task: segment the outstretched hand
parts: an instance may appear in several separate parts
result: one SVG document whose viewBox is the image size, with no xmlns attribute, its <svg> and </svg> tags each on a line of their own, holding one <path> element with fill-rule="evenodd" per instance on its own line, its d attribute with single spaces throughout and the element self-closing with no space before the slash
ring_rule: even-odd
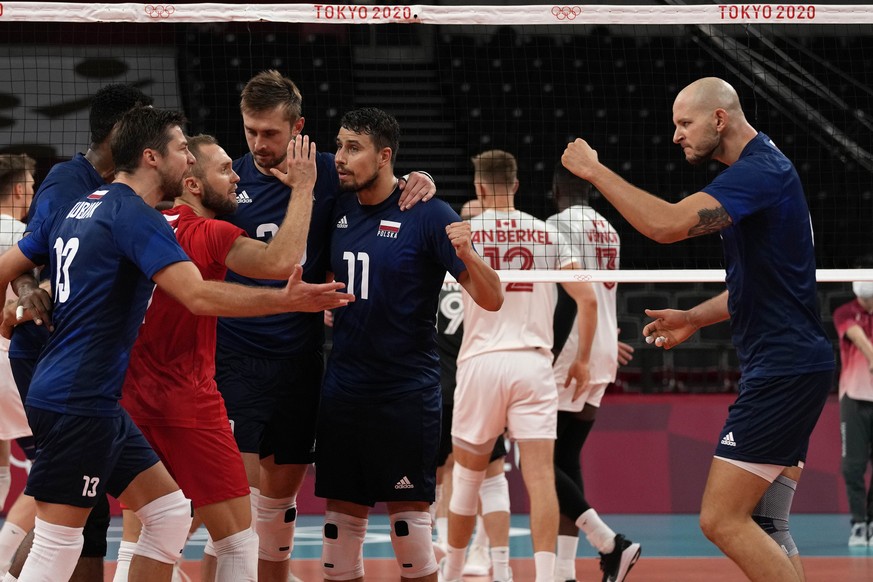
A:
<svg viewBox="0 0 873 582">
<path fill-rule="evenodd" d="M 298 264 L 294 268 L 285 288 L 286 302 L 289 311 L 302 312 L 319 312 L 342 307 L 355 300 L 355 296 L 347 293 L 338 292 L 345 287 L 344 283 L 336 282 L 317 284 L 308 283 L 302 280 L 303 268 Z"/>
<path fill-rule="evenodd" d="M 286 152 L 286 160 L 287 172 L 283 172 L 275 168 L 270 168 L 270 173 L 291 189 L 304 190 L 313 190 L 317 176 L 316 156 L 317 152 L 315 143 L 310 141 L 309 135 L 298 135 L 289 142 Z"/>
<path fill-rule="evenodd" d="M 699 329 L 689 321 L 688 312 L 674 309 L 652 310 L 646 309 L 645 314 L 655 320 L 643 326 L 643 335 L 648 343 L 666 349 L 670 349 L 682 343 Z"/>
</svg>

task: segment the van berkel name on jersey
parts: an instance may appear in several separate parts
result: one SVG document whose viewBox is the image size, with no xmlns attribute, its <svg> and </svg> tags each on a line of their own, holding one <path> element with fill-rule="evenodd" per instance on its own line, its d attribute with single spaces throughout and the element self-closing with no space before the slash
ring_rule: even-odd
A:
<svg viewBox="0 0 873 582">
<path fill-rule="evenodd" d="M 554 244 L 549 232 L 540 230 L 519 228 L 512 230 L 474 230 L 472 233 L 472 243 L 479 243 L 496 242 L 501 243 L 522 243 L 527 242 L 539 244 Z"/>
</svg>

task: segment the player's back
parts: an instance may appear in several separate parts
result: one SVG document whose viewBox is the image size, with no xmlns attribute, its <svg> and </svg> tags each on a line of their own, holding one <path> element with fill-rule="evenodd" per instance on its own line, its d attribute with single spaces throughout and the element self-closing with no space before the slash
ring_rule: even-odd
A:
<svg viewBox="0 0 873 582">
<path fill-rule="evenodd" d="M 552 318 L 557 295 L 554 283 L 513 282 L 504 284 L 504 304 L 500 311 L 489 312 L 477 306 L 468 294 L 464 292 L 464 337 L 458 361 L 486 352 L 538 348 L 550 349 L 553 341 Z M 555 228 L 528 214 L 517 210 L 507 211 L 488 210 L 470 220 L 474 246 L 495 270 L 562 269 L 573 263 L 568 246 Z"/>
</svg>

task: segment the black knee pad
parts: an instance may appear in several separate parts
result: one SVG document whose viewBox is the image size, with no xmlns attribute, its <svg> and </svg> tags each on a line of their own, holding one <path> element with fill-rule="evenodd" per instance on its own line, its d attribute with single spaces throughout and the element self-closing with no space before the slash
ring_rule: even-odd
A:
<svg viewBox="0 0 873 582">
<path fill-rule="evenodd" d="M 92 510 L 84 527 L 83 533 L 84 543 L 81 555 L 83 557 L 97 557 L 102 558 L 106 556 L 107 550 L 107 534 L 110 523 L 110 506 L 105 494 L 98 499 L 97 505 Z"/>
</svg>

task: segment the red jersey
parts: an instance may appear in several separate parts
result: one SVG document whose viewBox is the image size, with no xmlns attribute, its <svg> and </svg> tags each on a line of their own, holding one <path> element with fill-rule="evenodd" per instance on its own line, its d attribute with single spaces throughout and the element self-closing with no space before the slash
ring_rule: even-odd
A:
<svg viewBox="0 0 873 582">
<path fill-rule="evenodd" d="M 185 428 L 221 428 L 229 423 L 223 400 L 218 391 L 214 380 L 217 318 L 213 316 L 196 316 L 161 289 L 156 287 L 132 352 L 123 388 L 121 402 L 136 424 L 146 426 L 169 426 Z M 185 204 L 162 212 L 172 227 L 181 246 L 198 268 L 204 280 L 224 280 L 227 269 L 225 262 L 227 255 L 237 238 L 246 234 L 243 230 L 224 221 L 203 218 Z"/>
<path fill-rule="evenodd" d="M 839 396 L 847 395 L 856 400 L 873 401 L 873 375 L 870 371 L 870 365 L 863 353 L 852 341 L 845 336 L 847 330 L 857 324 L 868 338 L 873 339 L 873 314 L 867 312 L 856 299 L 835 309 L 833 315 L 833 321 L 839 336 L 842 367 L 839 380 Z"/>
</svg>

